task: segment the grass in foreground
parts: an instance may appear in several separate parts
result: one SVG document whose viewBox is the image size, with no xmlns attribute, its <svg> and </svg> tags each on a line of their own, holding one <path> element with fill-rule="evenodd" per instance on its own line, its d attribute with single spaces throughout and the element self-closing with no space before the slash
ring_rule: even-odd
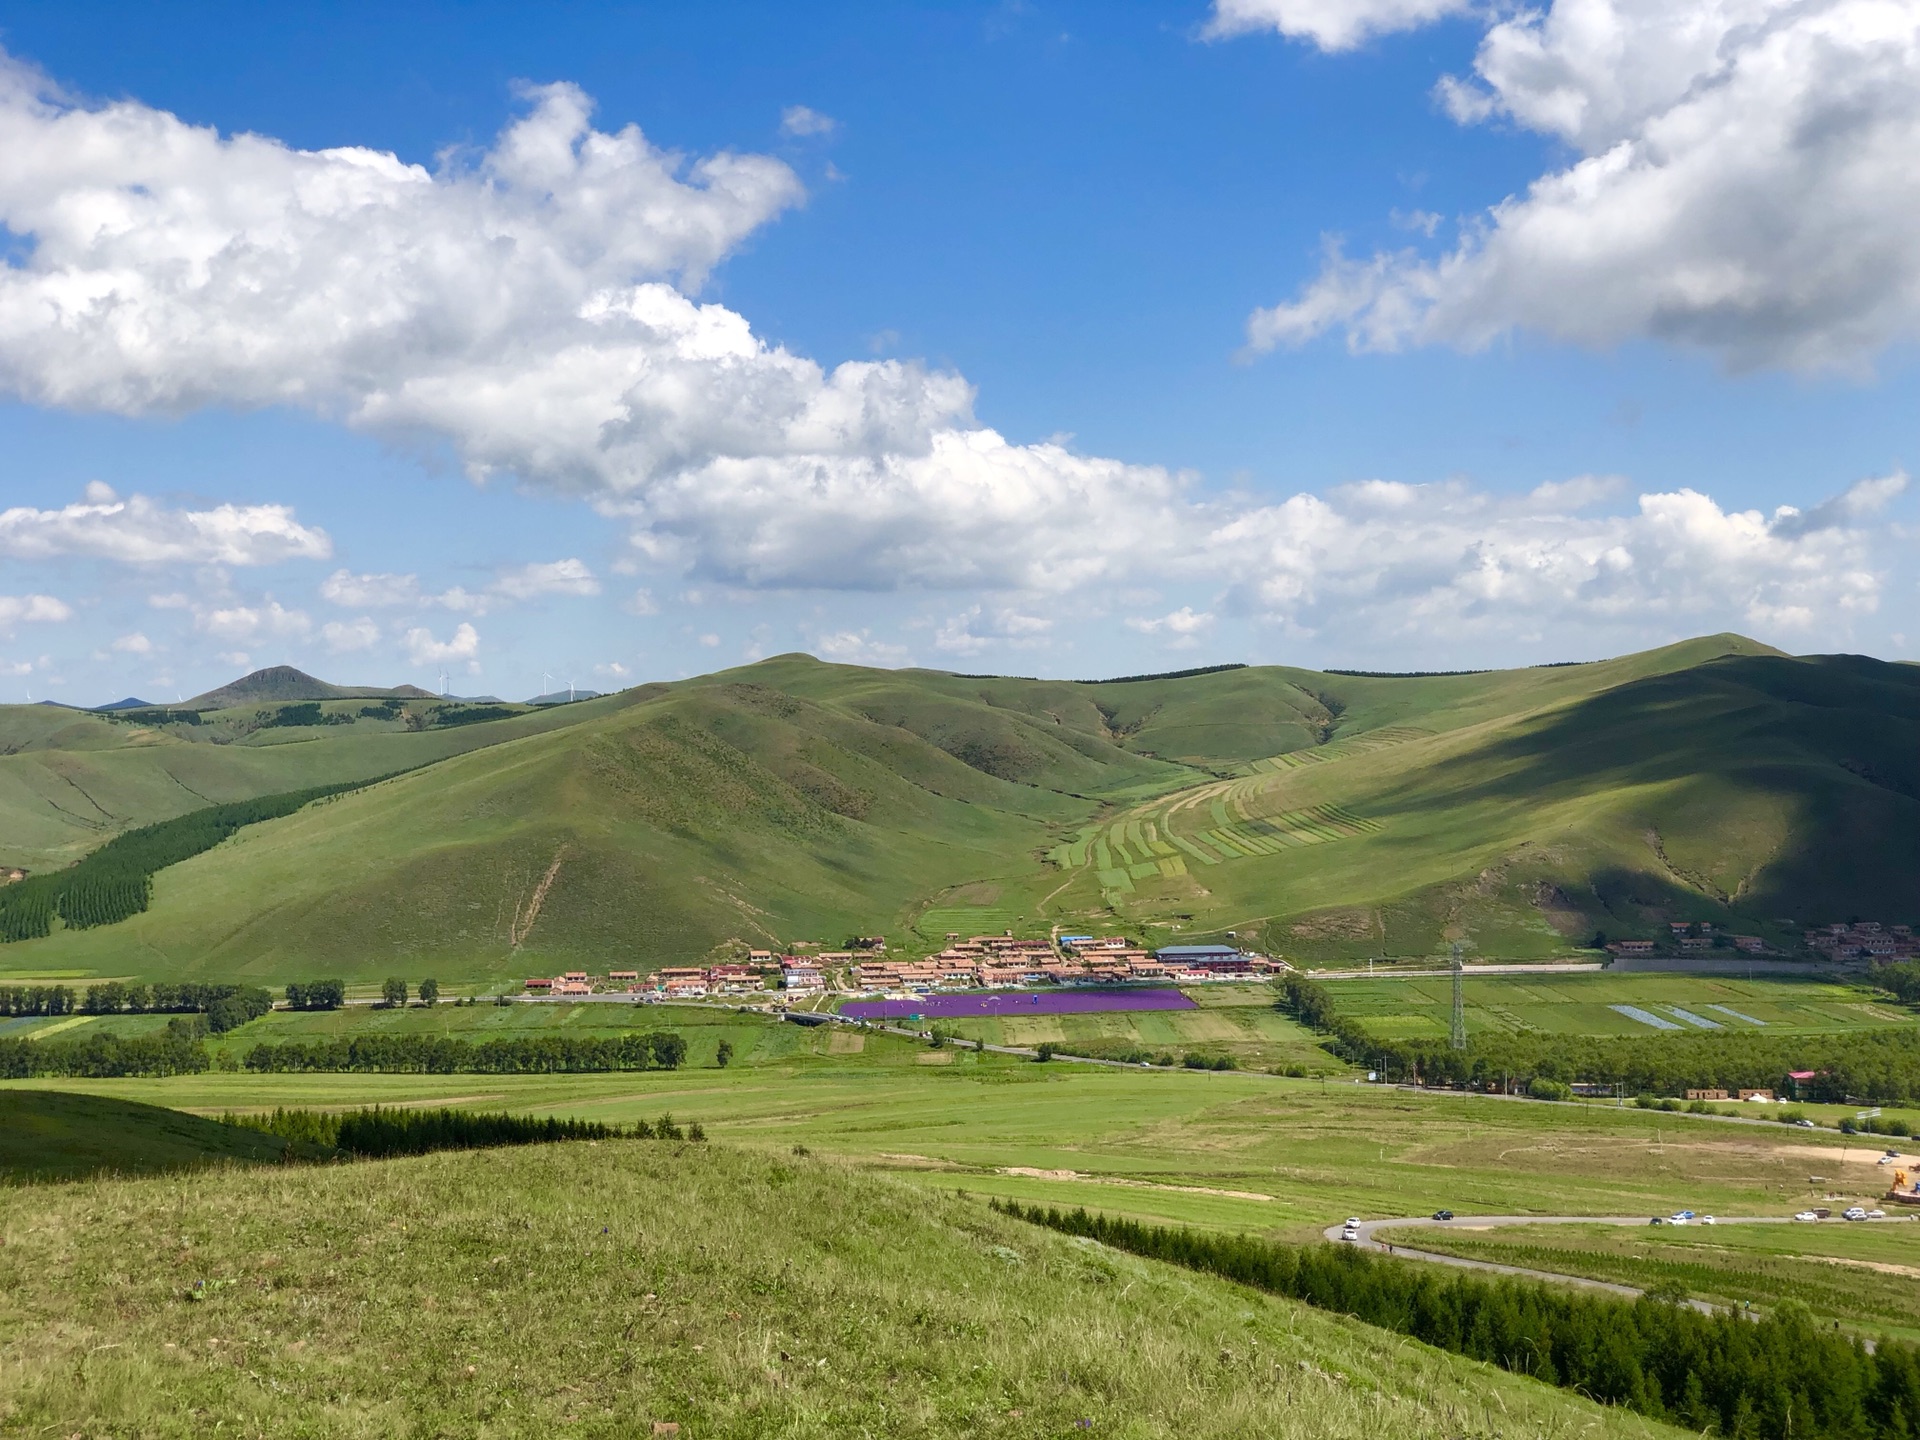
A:
<svg viewBox="0 0 1920 1440">
<path fill-rule="evenodd" d="M 1061 1435 L 1085 1422 L 1108 1436 L 1639 1436 L 1676 1432 L 1245 1289 L 1044 1234 L 989 1214 L 979 1201 L 925 1193 L 820 1161 L 710 1147 L 604 1144 L 15 1190 L 0 1195 L 5 1245 L 35 1261 L 0 1273 L 0 1428 L 10 1432 L 373 1436 L 443 1434 L 632 1436 L 665 1419 L 687 1437 Z"/>
<path fill-rule="evenodd" d="M 101 1173 L 142 1174 L 233 1163 L 280 1162 L 288 1148 L 287 1140 L 170 1109 L 109 1096 L 31 1089 L 0 1090 L 0 1180 L 64 1180 Z"/>
</svg>

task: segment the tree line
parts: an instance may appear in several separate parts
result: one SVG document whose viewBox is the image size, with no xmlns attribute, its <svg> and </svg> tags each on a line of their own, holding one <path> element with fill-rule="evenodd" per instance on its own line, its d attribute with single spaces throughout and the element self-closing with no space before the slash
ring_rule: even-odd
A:
<svg viewBox="0 0 1920 1440">
<path fill-rule="evenodd" d="M 285 987 L 285 997 L 290 1010 L 325 1011 L 341 1008 L 345 1000 L 345 983 L 341 979 L 306 982 L 289 982 Z"/>
<path fill-rule="evenodd" d="M 153 1077 L 204 1072 L 210 1068 L 210 1058 L 203 1042 L 204 1021 L 199 1016 L 174 1018 L 162 1032 L 127 1037 L 99 1031 L 71 1041 L 0 1037 L 0 1078 L 26 1078 L 46 1076 L 89 1078 Z"/>
<path fill-rule="evenodd" d="M 291 814 L 311 802 L 376 782 L 353 781 L 208 807 L 122 833 L 65 870 L 33 876 L 0 889 L 0 943 L 46 937 L 56 916 L 69 928 L 86 928 L 117 923 L 147 910 L 155 872 L 209 850 L 243 826 Z"/>
<path fill-rule="evenodd" d="M 306 1042 L 261 1043 L 250 1049 L 243 1062 L 246 1069 L 263 1073 L 316 1072 L 473 1073 L 501 1074 L 630 1071 L 678 1068 L 685 1060 L 687 1047 L 683 1036 L 665 1031 L 609 1037 L 540 1036 L 492 1038 L 478 1042 L 438 1035 L 371 1035 Z"/>
<path fill-rule="evenodd" d="M 630 1128 L 599 1121 L 477 1112 L 445 1108 L 435 1111 L 377 1107 L 341 1112 L 276 1108 L 271 1114 L 223 1115 L 225 1123 L 281 1137 L 296 1145 L 369 1159 L 434 1152 L 568 1141 L 631 1138 L 705 1141 L 705 1131 L 697 1121 L 683 1128 L 669 1113 L 651 1125 L 641 1119 Z"/>
<path fill-rule="evenodd" d="M 1817 1327 L 1805 1306 L 1790 1300 L 1756 1323 L 1726 1310 L 1710 1315 L 1653 1293 L 1632 1302 L 1561 1290 L 1540 1282 L 1487 1278 L 1377 1257 L 1347 1246 L 1287 1246 L 1252 1237 L 1224 1235 L 996 1200 L 996 1211 L 1146 1257 L 1185 1266 L 1363 1320 L 1450 1351 L 1693 1430 L 1766 1440 L 1910 1440 L 1920 1417 L 1920 1350 L 1883 1339 L 1871 1350 L 1857 1340 Z"/>
<path fill-rule="evenodd" d="M 123 1013 L 170 1014 L 205 1014 L 209 1030 L 221 1034 L 272 1009 L 272 995 L 263 988 L 230 984 L 170 983 L 129 985 L 115 980 L 96 984 L 77 992 L 70 986 L 0 986 L 0 1015 L 19 1016 L 101 1015 Z"/>
<path fill-rule="evenodd" d="M 1690 1088 L 1786 1088 L 1799 1100 L 1841 1102 L 1856 1098 L 1879 1104 L 1920 1100 L 1920 1028 L 1905 1027 L 1793 1036 L 1727 1031 L 1635 1037 L 1522 1034 L 1471 1034 L 1466 1051 L 1454 1051 L 1445 1038 L 1381 1038 L 1352 1017 L 1340 1015 L 1326 987 L 1293 973 L 1279 981 L 1278 1009 L 1327 1036 L 1323 1046 L 1350 1063 L 1379 1070 L 1388 1081 L 1417 1077 L 1430 1083 L 1525 1088 L 1535 1079 L 1560 1083 L 1583 1082 L 1620 1087 L 1625 1093 L 1679 1094 Z M 1790 1084 L 1786 1077 L 1793 1071 L 1815 1071 L 1811 1079 Z"/>
</svg>

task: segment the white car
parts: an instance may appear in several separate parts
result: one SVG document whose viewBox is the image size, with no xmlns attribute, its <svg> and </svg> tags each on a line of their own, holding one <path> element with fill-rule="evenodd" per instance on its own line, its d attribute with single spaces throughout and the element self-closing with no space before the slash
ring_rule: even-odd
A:
<svg viewBox="0 0 1920 1440">
<path fill-rule="evenodd" d="M 1354 1226 L 1348 1226 L 1343 1228 L 1341 1237 L 1343 1241 L 1352 1242 L 1357 1242 L 1360 1237 L 1360 1232 L 1358 1228 Z"/>
<path fill-rule="evenodd" d="M 1712 1226 L 1717 1223 L 1714 1215 L 1706 1215 L 1700 1219 L 1700 1224 Z"/>
<path fill-rule="evenodd" d="M 1866 1218 L 1869 1220 L 1882 1220 L 1886 1218 L 1886 1211 L 1879 1209 L 1872 1209 L 1867 1212 Z"/>
<path fill-rule="evenodd" d="M 1848 1208 L 1843 1212 L 1843 1219 L 1854 1221 L 1864 1220 L 1868 1218 L 1868 1212 L 1864 1207 L 1855 1205 Z"/>
<path fill-rule="evenodd" d="M 1793 1220 L 1801 1222 L 1817 1222 L 1819 1217 L 1811 1210 L 1804 1210 L 1795 1214 Z"/>
<path fill-rule="evenodd" d="M 1344 1223 L 1346 1228 L 1351 1229 L 1357 1229 L 1361 1224 L 1359 1217 L 1348 1217 Z"/>
</svg>

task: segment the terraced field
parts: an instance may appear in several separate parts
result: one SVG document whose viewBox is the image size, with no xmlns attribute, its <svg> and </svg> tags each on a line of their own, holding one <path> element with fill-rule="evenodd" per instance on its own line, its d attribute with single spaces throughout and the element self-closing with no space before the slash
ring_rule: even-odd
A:
<svg viewBox="0 0 1920 1440">
<path fill-rule="evenodd" d="M 1210 867 L 1234 861 L 1282 855 L 1298 849 L 1381 832 L 1382 824 L 1334 802 L 1293 808 L 1280 796 L 1289 773 L 1310 765 L 1329 765 L 1366 756 L 1430 733 L 1410 726 L 1388 728 L 1312 750 L 1285 753 L 1251 762 L 1246 775 L 1177 791 L 1132 807 L 1110 821 L 1081 829 L 1072 841 L 1054 848 L 1048 857 L 1063 870 L 1090 868 L 1096 874 L 1103 897 L 1111 906 L 1136 889 L 1134 881 L 1177 878 L 1189 874 L 1190 865 Z"/>
</svg>

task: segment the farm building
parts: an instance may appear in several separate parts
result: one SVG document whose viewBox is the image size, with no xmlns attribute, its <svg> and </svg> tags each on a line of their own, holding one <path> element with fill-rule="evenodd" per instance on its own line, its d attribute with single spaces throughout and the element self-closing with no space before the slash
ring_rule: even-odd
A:
<svg viewBox="0 0 1920 1440">
<path fill-rule="evenodd" d="M 1177 971 L 1204 972 L 1210 975 L 1227 973 L 1238 974 L 1250 973 L 1253 968 L 1253 958 L 1232 946 L 1222 945 L 1165 946 L 1156 951 L 1155 959 Z"/>
</svg>

